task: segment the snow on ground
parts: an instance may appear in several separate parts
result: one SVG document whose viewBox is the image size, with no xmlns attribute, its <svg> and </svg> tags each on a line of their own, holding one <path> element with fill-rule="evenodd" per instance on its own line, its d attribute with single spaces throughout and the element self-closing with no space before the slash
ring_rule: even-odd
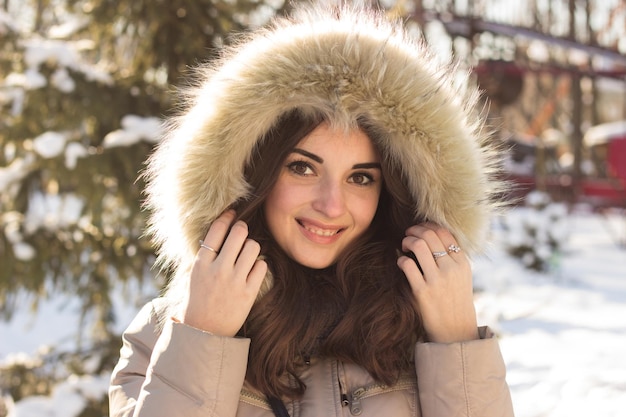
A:
<svg viewBox="0 0 626 417">
<path fill-rule="evenodd" d="M 508 371 L 508 378 L 517 417 L 567 417 L 585 416 L 616 417 L 625 415 L 626 403 L 626 247 L 622 246 L 626 240 L 626 213 L 615 213 L 607 218 L 579 211 L 567 217 L 570 234 L 559 264 L 550 274 L 532 273 L 520 267 L 518 262 L 505 255 L 499 246 L 495 245 L 489 252 L 489 259 L 481 258 L 475 264 L 476 284 L 485 288 L 477 296 L 477 309 L 481 323 L 491 325 L 499 334 L 501 347 Z M 495 228 L 496 241 L 506 239 L 506 233 Z"/>
<path fill-rule="evenodd" d="M 474 260 L 477 310 L 481 324 L 488 324 L 499 334 L 501 347 L 508 371 L 508 378 L 517 417 L 616 417 L 625 415 L 626 400 L 626 247 L 617 244 L 626 242 L 626 213 L 615 213 L 607 218 L 578 209 L 567 218 L 569 236 L 559 262 L 550 273 L 533 273 L 523 268 L 518 261 L 505 254 L 501 243 L 507 238 L 505 231 L 494 222 L 494 244 L 485 256 Z M 78 325 L 77 308 L 67 299 L 53 300 L 43 303 L 39 313 L 32 316 L 25 307 L 10 323 L 0 323 L 0 363 L 21 352 L 32 355 L 41 344 L 68 346 Z M 24 404 L 18 402 L 14 417 L 37 415 L 36 409 L 46 410 L 46 415 L 73 415 L 77 402 L 71 395 L 63 396 L 63 392 L 77 393 L 69 388 L 76 380 L 60 386 L 49 399 L 38 398 Z M 120 296 L 118 312 L 120 329 L 129 322 L 140 304 Z M 149 297 L 152 287 L 129 289 L 138 293 L 138 298 Z M 50 407 L 63 407 L 65 403 L 68 409 L 52 411 Z M 514 209 L 508 216 L 517 215 Z"/>
</svg>

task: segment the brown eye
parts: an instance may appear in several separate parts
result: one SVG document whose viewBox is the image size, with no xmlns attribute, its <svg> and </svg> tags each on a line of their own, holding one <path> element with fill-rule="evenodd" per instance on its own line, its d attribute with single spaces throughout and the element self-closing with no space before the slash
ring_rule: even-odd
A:
<svg viewBox="0 0 626 417">
<path fill-rule="evenodd" d="M 311 166 L 307 162 L 303 161 L 295 161 L 288 164 L 287 167 L 289 170 L 298 175 L 304 176 L 313 174 L 313 170 Z"/>
<path fill-rule="evenodd" d="M 374 180 L 372 176 L 368 174 L 364 173 L 354 173 L 350 178 L 349 182 L 359 185 L 368 185 L 374 182 Z"/>
</svg>

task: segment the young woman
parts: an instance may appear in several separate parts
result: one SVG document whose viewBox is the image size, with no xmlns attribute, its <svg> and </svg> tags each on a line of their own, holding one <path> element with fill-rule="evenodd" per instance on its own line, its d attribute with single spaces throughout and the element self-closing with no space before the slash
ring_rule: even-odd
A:
<svg viewBox="0 0 626 417">
<path fill-rule="evenodd" d="M 488 328 L 478 328 L 472 297 L 471 267 L 466 253 L 481 249 L 497 183 L 491 180 L 493 154 L 474 108 L 476 92 L 456 83 L 453 68 L 437 67 L 424 46 L 410 39 L 397 24 L 388 22 L 383 15 L 365 9 L 329 8 L 310 5 L 241 41 L 204 72 L 203 81 L 194 89 L 188 108 L 176 121 L 152 158 L 146 173 L 152 233 L 159 247 L 161 265 L 173 274 L 164 296 L 149 303 L 126 330 L 120 360 L 113 374 L 110 392 L 110 416 L 423 416 L 513 416 L 503 361 L 496 340 Z"/>
</svg>

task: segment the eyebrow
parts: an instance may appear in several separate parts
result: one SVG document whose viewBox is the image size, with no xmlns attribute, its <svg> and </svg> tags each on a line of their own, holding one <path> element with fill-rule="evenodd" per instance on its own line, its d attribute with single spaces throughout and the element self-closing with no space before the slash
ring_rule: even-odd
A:
<svg viewBox="0 0 626 417">
<path fill-rule="evenodd" d="M 312 153 L 302 149 L 298 148 L 294 148 L 292 152 L 300 154 L 309 158 L 321 164 L 325 161 L 320 157 Z"/>
<path fill-rule="evenodd" d="M 300 154 L 309 158 L 313 160 L 318 163 L 323 164 L 324 162 L 323 158 L 322 158 L 317 155 L 302 149 L 298 148 L 294 148 L 292 152 Z M 382 169 L 380 163 L 376 162 L 371 162 L 369 163 L 361 163 L 353 165 L 351 169 Z"/>
</svg>

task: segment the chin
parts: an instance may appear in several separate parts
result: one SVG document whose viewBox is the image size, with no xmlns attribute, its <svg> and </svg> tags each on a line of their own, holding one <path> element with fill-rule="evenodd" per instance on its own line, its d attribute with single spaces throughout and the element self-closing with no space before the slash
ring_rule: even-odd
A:
<svg viewBox="0 0 626 417">
<path fill-rule="evenodd" d="M 334 264 L 334 262 L 320 263 L 319 263 L 318 263 L 298 262 L 302 265 L 308 268 L 320 270 L 325 269 L 329 267 Z"/>
<path fill-rule="evenodd" d="M 319 270 L 327 268 L 332 265 L 336 263 L 336 259 L 323 260 L 317 259 L 313 259 L 309 256 L 307 257 L 294 257 L 293 259 L 300 264 L 305 267 L 312 269 L 319 269 Z"/>
</svg>

